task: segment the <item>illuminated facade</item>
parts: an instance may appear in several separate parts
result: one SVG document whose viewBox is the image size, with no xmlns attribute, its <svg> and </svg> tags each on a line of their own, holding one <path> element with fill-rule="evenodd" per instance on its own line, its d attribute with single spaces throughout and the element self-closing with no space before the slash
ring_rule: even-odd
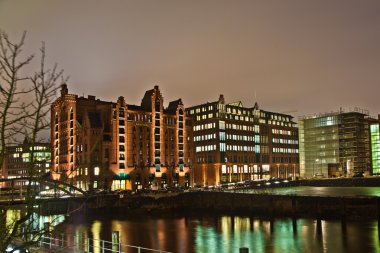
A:
<svg viewBox="0 0 380 253">
<path fill-rule="evenodd" d="M 356 172 L 360 172 L 371 171 L 370 134 L 370 129 L 369 124 L 375 120 L 368 117 L 368 112 L 357 108 L 353 110 L 346 112 L 341 109 L 340 111 L 321 115 L 303 117 L 299 122 L 300 158 L 300 164 L 301 176 L 306 177 L 318 176 L 331 177 L 346 175 L 352 175 Z"/>
<path fill-rule="evenodd" d="M 380 137 L 379 130 L 380 114 L 379 117 L 379 122 L 370 124 L 371 146 L 372 169 L 372 173 L 375 175 L 380 175 Z"/>
<path fill-rule="evenodd" d="M 96 189 L 136 189 L 150 187 L 161 187 L 185 185 L 190 185 L 188 138 L 188 123 L 185 116 L 185 110 L 181 99 L 170 102 L 167 108 L 164 108 L 164 100 L 158 86 L 146 92 L 140 105 L 131 105 L 126 103 L 123 97 L 119 97 L 116 103 L 102 101 L 92 96 L 86 98 L 68 94 L 67 85 L 62 85 L 61 96 L 52 104 L 52 130 L 53 160 L 52 173 L 53 177 L 67 180 L 83 190 Z"/>
<path fill-rule="evenodd" d="M 222 94 L 218 101 L 203 104 L 186 109 L 187 115 L 193 120 L 193 147 L 195 162 L 193 173 L 194 183 L 198 185 L 216 185 L 222 183 L 242 181 L 268 177 L 293 178 L 298 175 L 298 130 L 292 120 L 293 116 L 261 110 L 257 104 L 251 108 L 243 107 L 242 102 L 226 103 Z"/>
<path fill-rule="evenodd" d="M 21 145 L 9 146 L 6 147 L 6 154 L 4 162 L 4 177 L 9 179 L 16 178 L 27 177 L 33 174 L 33 176 L 41 176 L 50 174 L 51 158 L 51 148 L 50 143 L 35 143 L 33 146 L 26 137 L 24 141 Z M 28 182 L 25 180 L 19 180 L 14 182 L 13 187 L 20 188 Z M 12 186 L 10 182 L 8 182 L 3 185 L 7 187 Z M 31 161 L 32 157 L 33 157 L 34 162 Z M 35 171 L 31 171 L 32 168 Z"/>
</svg>

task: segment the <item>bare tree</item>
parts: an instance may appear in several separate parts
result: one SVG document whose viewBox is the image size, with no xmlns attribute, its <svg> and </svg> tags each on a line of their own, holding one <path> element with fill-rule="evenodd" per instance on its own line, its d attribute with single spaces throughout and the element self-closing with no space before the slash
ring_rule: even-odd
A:
<svg viewBox="0 0 380 253">
<path fill-rule="evenodd" d="M 31 62 L 34 57 L 33 55 L 22 59 L 20 54 L 24 44 L 26 34 L 24 33 L 21 39 L 18 43 L 12 43 L 5 32 L 0 31 L 0 94 L 1 98 L 0 103 L 0 136 L 1 140 L 0 147 L 0 167 L 3 167 L 4 160 L 6 153 L 6 145 L 17 142 L 16 136 L 22 134 L 27 137 L 32 148 L 29 152 L 28 179 L 25 195 L 25 210 L 19 217 L 10 223 L 6 218 L 7 212 L 6 208 L 0 208 L 0 252 L 5 252 L 6 247 L 16 239 L 19 241 L 18 248 L 26 248 L 38 241 L 45 232 L 45 229 L 35 229 L 35 223 L 34 206 L 38 191 L 35 186 L 42 183 L 40 178 L 45 172 L 45 168 L 42 169 L 36 166 L 35 147 L 41 131 L 48 129 L 50 125 L 50 106 L 55 97 L 59 85 L 67 81 L 63 76 L 63 70 L 58 70 L 56 63 L 52 69 L 46 68 L 45 63 L 45 47 L 44 42 L 40 49 L 41 57 L 39 70 L 29 76 L 21 76 L 25 66 Z M 28 102 L 22 102 L 26 96 L 30 98 Z"/>
<path fill-rule="evenodd" d="M 17 124 L 24 120 L 29 115 L 23 113 L 28 106 L 28 105 L 20 101 L 20 95 L 31 92 L 31 90 L 26 88 L 24 84 L 29 78 L 20 76 L 22 68 L 31 62 L 34 57 L 33 54 L 23 59 L 22 60 L 20 55 L 24 44 L 26 34 L 25 31 L 21 39 L 17 44 L 10 41 L 7 34 L 0 30 L 0 76 L 1 80 L 0 87 L 0 135 L 0 164 L 2 167 L 5 156 L 5 150 L 6 142 L 11 143 L 14 139 L 15 134 L 19 133 L 20 129 L 17 128 Z"/>
</svg>

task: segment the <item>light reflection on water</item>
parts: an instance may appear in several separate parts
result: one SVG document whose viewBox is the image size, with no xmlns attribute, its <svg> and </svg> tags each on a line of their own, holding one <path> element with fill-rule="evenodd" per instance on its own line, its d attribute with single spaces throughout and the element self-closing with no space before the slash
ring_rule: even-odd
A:
<svg viewBox="0 0 380 253">
<path fill-rule="evenodd" d="M 295 195 L 318 196 L 380 196 L 380 187 L 324 187 L 302 186 L 296 187 L 272 188 L 258 189 L 238 190 L 234 190 L 234 192 L 247 193 L 265 193 L 269 194 L 290 195 Z"/>
<path fill-rule="evenodd" d="M 239 252 L 239 247 L 248 247 L 249 251 L 257 253 L 272 252 L 278 253 L 289 252 L 380 252 L 378 226 L 377 221 L 354 222 L 328 221 L 323 220 L 319 222 L 311 219 L 283 219 L 267 220 L 255 218 L 232 216 L 222 216 L 216 217 L 204 216 L 147 217 L 107 217 L 101 216 L 87 217 L 79 216 L 73 217 L 68 221 L 64 223 L 63 229 L 68 233 L 79 235 L 84 239 L 91 237 L 110 241 L 112 231 L 119 231 L 121 243 L 175 252 L 199 252 L 203 253 L 224 252 Z"/>
<path fill-rule="evenodd" d="M 56 226 L 64 221 L 65 219 L 64 215 L 54 215 L 46 216 L 38 215 L 37 213 L 33 213 L 30 217 L 26 224 L 31 224 L 32 228 L 36 230 L 38 230 L 44 228 L 49 224 L 49 226 L 55 227 Z M 8 209 L 6 212 L 6 225 L 9 229 L 10 228 L 14 227 L 15 223 L 21 218 L 24 218 L 25 213 L 25 210 L 21 209 Z"/>
</svg>

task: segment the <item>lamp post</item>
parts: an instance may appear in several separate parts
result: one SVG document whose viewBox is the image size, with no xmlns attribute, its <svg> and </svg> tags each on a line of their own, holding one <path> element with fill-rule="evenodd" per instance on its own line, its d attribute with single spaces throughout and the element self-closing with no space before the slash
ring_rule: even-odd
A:
<svg viewBox="0 0 380 253">
<path fill-rule="evenodd" d="M 314 171 L 315 173 L 315 164 L 319 162 L 319 159 L 315 159 L 315 162 L 313 164 L 313 176 L 312 174 L 313 178 L 315 175 Z"/>
</svg>

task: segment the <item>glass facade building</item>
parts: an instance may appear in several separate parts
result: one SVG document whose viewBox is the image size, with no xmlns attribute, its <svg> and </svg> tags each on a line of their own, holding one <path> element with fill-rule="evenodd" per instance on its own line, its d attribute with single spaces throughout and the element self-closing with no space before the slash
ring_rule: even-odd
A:
<svg viewBox="0 0 380 253">
<path fill-rule="evenodd" d="M 380 173 L 380 146 L 379 129 L 379 125 L 378 123 L 376 124 L 371 124 L 370 128 L 371 138 L 371 145 L 372 165 L 372 173 L 375 175 L 379 175 Z"/>
<path fill-rule="evenodd" d="M 300 157 L 300 171 L 302 177 L 333 177 L 347 175 L 352 175 L 357 172 L 371 171 L 371 153 L 369 127 L 370 123 L 374 120 L 369 117 L 367 112 L 357 109 L 344 112 L 342 109 L 338 112 L 300 118 L 299 125 Z"/>
</svg>

